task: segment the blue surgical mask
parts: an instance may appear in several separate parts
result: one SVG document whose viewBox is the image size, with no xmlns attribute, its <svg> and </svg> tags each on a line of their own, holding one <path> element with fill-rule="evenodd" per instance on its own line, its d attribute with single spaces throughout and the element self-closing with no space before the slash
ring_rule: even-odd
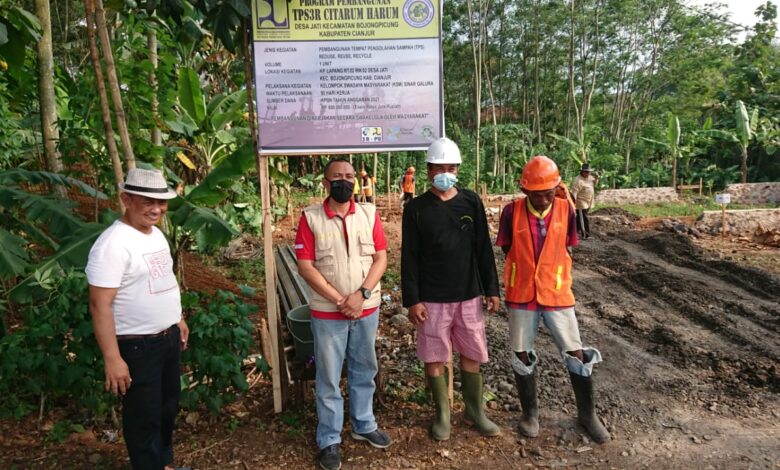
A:
<svg viewBox="0 0 780 470">
<path fill-rule="evenodd" d="M 433 182 L 433 186 L 440 191 L 445 192 L 452 188 L 458 180 L 456 175 L 452 173 L 446 172 L 444 173 L 440 173 L 434 176 Z"/>
</svg>

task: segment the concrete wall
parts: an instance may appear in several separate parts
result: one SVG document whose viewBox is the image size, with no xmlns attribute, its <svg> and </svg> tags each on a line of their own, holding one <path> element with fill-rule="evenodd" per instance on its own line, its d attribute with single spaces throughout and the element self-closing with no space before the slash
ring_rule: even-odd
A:
<svg viewBox="0 0 780 470">
<path fill-rule="evenodd" d="M 765 229 L 780 230 L 780 209 L 753 209 L 749 210 L 726 210 L 726 216 L 728 231 L 731 235 L 743 236 L 749 236 L 754 234 L 759 224 Z M 720 233 L 720 229 L 722 222 L 722 216 L 721 211 L 706 211 L 695 221 L 695 228 L 705 233 L 716 234 Z"/>
<path fill-rule="evenodd" d="M 656 202 L 678 201 L 678 196 L 673 187 L 659 187 L 657 188 L 645 188 L 617 189 L 601 190 L 596 192 L 596 204 L 602 205 L 613 204 L 621 205 L 622 204 L 640 204 Z"/>
<path fill-rule="evenodd" d="M 780 203 L 780 182 L 774 182 L 770 183 L 756 183 L 732 184 L 727 186 L 724 192 L 731 194 L 731 199 L 732 203 L 747 204 L 755 204 Z"/>
</svg>

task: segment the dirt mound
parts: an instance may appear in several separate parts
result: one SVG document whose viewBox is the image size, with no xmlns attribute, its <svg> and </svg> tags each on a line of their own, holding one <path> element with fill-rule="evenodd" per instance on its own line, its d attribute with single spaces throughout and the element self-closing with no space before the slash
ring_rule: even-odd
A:
<svg viewBox="0 0 780 470">
<path fill-rule="evenodd" d="M 672 233 L 659 233 L 649 236 L 645 233 L 627 234 L 622 238 L 630 240 L 635 239 L 640 244 L 656 253 L 665 260 L 674 264 L 691 268 L 703 273 L 707 273 L 757 295 L 766 296 L 780 304 L 780 277 L 764 270 L 722 259 L 714 253 L 705 251 L 693 244 L 690 238 Z"/>
</svg>

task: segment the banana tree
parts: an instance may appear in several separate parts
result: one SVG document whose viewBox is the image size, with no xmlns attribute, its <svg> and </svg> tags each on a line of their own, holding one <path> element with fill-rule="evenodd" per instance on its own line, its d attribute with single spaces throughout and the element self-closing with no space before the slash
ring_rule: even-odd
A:
<svg viewBox="0 0 780 470">
<path fill-rule="evenodd" d="M 101 200 L 107 199 L 106 195 L 79 180 L 54 173 L 13 169 L 0 172 L 0 245 L 0 296 L 18 302 L 30 302 L 42 293 L 37 289 L 68 268 L 83 268 L 86 264 L 87 256 L 94 240 L 120 215 L 110 210 L 104 212 L 99 223 L 87 223 L 75 210 L 77 203 L 29 191 L 28 187 L 36 185 L 58 185 L 79 190 L 89 197 Z M 174 259 L 180 259 L 181 250 L 194 240 L 200 250 L 226 245 L 239 232 L 212 209 L 230 196 L 229 187 L 237 179 L 251 172 L 254 167 L 254 152 L 251 144 L 246 144 L 228 157 L 198 185 L 188 190 L 186 195 L 171 200 L 169 205 Z"/>
<path fill-rule="evenodd" d="M 715 130 L 703 131 L 699 134 L 710 137 L 713 137 L 738 144 L 741 152 L 741 162 L 740 167 L 741 183 L 746 183 L 748 170 L 747 164 L 749 144 L 756 138 L 756 131 L 759 121 L 758 108 L 756 108 L 749 114 L 743 102 L 738 100 L 735 106 L 735 129 L 731 130 L 725 130 L 719 129 Z"/>
<path fill-rule="evenodd" d="M 591 149 L 591 142 L 586 128 L 581 139 L 579 136 L 576 140 L 554 133 L 548 133 L 547 135 L 565 146 L 568 152 L 567 156 L 579 165 L 588 162 L 589 156 Z"/>
<path fill-rule="evenodd" d="M 178 113 L 176 117 L 165 122 L 173 131 L 191 138 L 194 142 L 193 152 L 196 160 L 202 162 L 204 173 L 207 174 L 232 152 L 237 140 L 231 131 L 233 124 L 241 119 L 247 98 L 246 90 L 239 90 L 232 93 L 215 95 L 208 103 L 202 91 L 198 74 L 193 68 L 185 67 L 179 70 L 178 87 Z"/>
<path fill-rule="evenodd" d="M 91 245 L 110 220 L 100 223 L 88 223 L 74 211 L 77 203 L 51 195 L 41 194 L 28 190 L 36 185 L 46 185 L 73 188 L 96 200 L 106 200 L 106 195 L 79 180 L 55 173 L 23 170 L 18 168 L 0 172 L 0 230 L 0 241 L 3 247 L 0 256 L 0 279 L 9 283 L 9 289 L 2 292 L 3 296 L 19 302 L 31 299 L 31 289 L 37 284 L 45 283 L 49 277 L 68 267 L 83 266 Z"/>
<path fill-rule="evenodd" d="M 673 188 L 677 188 L 677 175 L 678 161 L 681 157 L 682 153 L 682 149 L 680 146 L 681 131 L 680 124 L 678 117 L 673 114 L 669 114 L 667 125 L 666 140 L 665 142 L 647 138 L 641 138 L 644 140 L 660 146 L 669 152 L 672 159 L 672 166 L 671 183 Z"/>
</svg>

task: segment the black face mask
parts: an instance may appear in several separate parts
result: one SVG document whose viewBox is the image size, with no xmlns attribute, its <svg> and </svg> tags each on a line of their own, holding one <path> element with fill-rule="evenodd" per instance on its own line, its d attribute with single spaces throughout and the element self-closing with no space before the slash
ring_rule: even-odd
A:
<svg viewBox="0 0 780 470">
<path fill-rule="evenodd" d="M 339 203 L 345 203 L 349 201 L 352 196 L 354 188 L 354 180 L 345 180 L 334 180 L 332 181 L 328 180 L 330 184 L 330 197 Z"/>
</svg>

